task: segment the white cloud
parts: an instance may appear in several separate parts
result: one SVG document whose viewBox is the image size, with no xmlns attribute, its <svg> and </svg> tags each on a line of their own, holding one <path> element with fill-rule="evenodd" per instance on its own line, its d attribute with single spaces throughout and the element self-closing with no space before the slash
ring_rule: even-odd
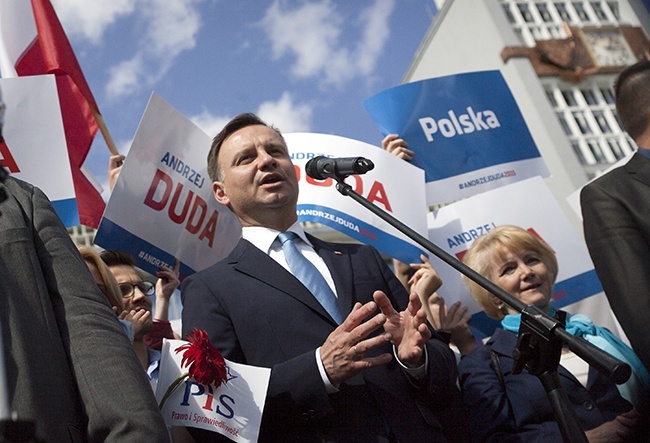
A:
<svg viewBox="0 0 650 443">
<path fill-rule="evenodd" d="M 121 16 L 129 15 L 133 13 L 136 3 L 134 0 L 53 0 L 52 2 L 58 17 L 67 33 L 68 37 L 75 35 L 81 35 L 95 44 L 99 42 L 105 30 Z"/>
<path fill-rule="evenodd" d="M 263 102 L 257 109 L 256 114 L 268 124 L 272 124 L 278 128 L 283 132 L 309 132 L 311 129 L 311 123 L 313 110 L 311 106 L 305 103 L 298 103 L 294 101 L 293 97 L 290 93 L 285 91 L 277 101 L 271 101 Z M 205 109 L 202 112 L 188 118 L 211 137 L 213 137 L 235 116 L 215 116 L 209 110 Z"/>
<path fill-rule="evenodd" d="M 199 6 L 203 0 L 53 0 L 57 13 L 69 36 L 80 35 L 94 44 L 99 44 L 106 29 L 119 19 L 130 19 L 142 26 L 133 27 L 133 48 L 130 57 L 113 66 L 109 72 L 110 77 L 106 89 L 109 98 L 118 98 L 127 96 L 144 87 L 149 88 L 165 75 L 180 54 L 195 47 L 197 35 L 201 26 Z"/>
<path fill-rule="evenodd" d="M 279 100 L 275 102 L 268 101 L 261 104 L 258 109 L 257 114 L 268 124 L 272 124 L 283 132 L 309 132 L 311 127 L 311 123 L 313 111 L 312 107 L 305 103 L 296 103 L 290 93 L 285 91 Z"/>
<path fill-rule="evenodd" d="M 142 44 L 141 50 L 157 57 L 174 58 L 183 51 L 194 48 L 196 44 L 196 37 L 201 25 L 200 15 L 197 7 L 201 0 L 145 0 L 143 10 L 144 16 L 148 22 L 146 39 Z"/>
<path fill-rule="evenodd" d="M 356 63 L 360 70 L 364 74 L 370 74 L 375 68 L 376 62 L 382 51 L 390 35 L 389 19 L 395 6 L 395 0 L 377 0 L 375 3 L 362 12 L 360 16 L 363 28 L 363 38 L 357 50 L 357 54 Z"/>
<path fill-rule="evenodd" d="M 214 137 L 225 125 L 231 118 L 226 116 L 215 116 L 206 109 L 204 109 L 201 113 L 193 116 L 190 116 L 189 119 L 207 134 L 211 137 Z"/>
<path fill-rule="evenodd" d="M 110 97 L 124 96 L 130 94 L 139 88 L 140 80 L 143 70 L 142 62 L 140 58 L 136 56 L 136 58 L 129 60 L 125 60 L 114 66 L 109 70 L 110 78 L 106 86 L 106 91 Z"/>
<path fill-rule="evenodd" d="M 338 44 L 338 40 L 341 33 L 342 19 L 330 1 L 326 0 L 318 3 L 306 3 L 294 10 L 284 10 L 278 1 L 274 2 L 268 10 L 261 24 L 271 39 L 273 54 L 276 59 L 280 58 L 290 52 L 296 57 L 296 61 L 292 69 L 297 76 L 307 77 L 315 75 L 324 69 L 325 61 L 333 55 L 334 50 Z"/>
<path fill-rule="evenodd" d="M 174 60 L 184 51 L 194 48 L 196 44 L 196 36 L 201 26 L 201 22 L 198 10 L 198 4 L 203 0 L 141 0 L 142 18 L 147 25 L 144 38 L 138 40 L 138 50 L 132 59 L 121 63 L 110 71 L 111 76 L 106 89 L 109 97 L 113 98 L 127 96 L 144 87 L 151 87 L 166 74 L 173 64 Z"/>
<path fill-rule="evenodd" d="M 357 17 L 351 17 L 346 21 L 331 0 L 323 0 L 304 3 L 294 9 L 283 8 L 280 2 L 276 0 L 268 9 L 260 24 L 267 34 L 271 41 L 273 56 L 276 60 L 290 54 L 296 59 L 290 70 L 298 77 L 321 77 L 327 83 L 342 85 L 358 76 L 365 76 L 371 73 L 390 33 L 388 21 L 395 6 L 395 0 L 378 0 L 360 12 Z M 344 27 L 349 28 L 359 27 L 363 37 L 361 41 L 348 47 L 343 46 L 340 40 Z"/>
</svg>

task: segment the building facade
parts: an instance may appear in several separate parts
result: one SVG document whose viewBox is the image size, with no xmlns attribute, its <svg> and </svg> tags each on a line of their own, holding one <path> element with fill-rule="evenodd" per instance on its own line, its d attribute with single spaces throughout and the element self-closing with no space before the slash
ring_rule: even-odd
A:
<svg viewBox="0 0 650 443">
<path fill-rule="evenodd" d="M 536 143 L 552 175 L 546 182 L 577 230 L 581 232 L 581 223 L 578 215 L 565 200 L 589 180 L 635 150 L 634 143 L 621 128 L 615 113 L 613 83 L 620 71 L 644 55 L 650 58 L 650 46 L 644 28 L 650 20 L 650 14 L 641 0 L 447 0 L 438 2 L 440 14 L 430 28 L 403 79 L 405 83 L 441 76 L 481 70 L 500 70 L 512 91 Z"/>
</svg>

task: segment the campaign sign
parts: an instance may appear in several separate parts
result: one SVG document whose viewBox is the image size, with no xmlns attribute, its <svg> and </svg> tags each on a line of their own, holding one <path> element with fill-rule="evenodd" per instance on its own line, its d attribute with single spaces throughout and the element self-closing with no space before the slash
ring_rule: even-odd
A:
<svg viewBox="0 0 650 443">
<path fill-rule="evenodd" d="M 258 440 L 263 410 L 270 377 L 270 369 L 239 364 L 226 360 L 227 370 L 227 380 L 215 389 L 211 386 L 201 384 L 190 378 L 185 379 L 164 402 L 161 412 L 167 426 L 185 426 L 200 428 L 219 433 L 237 442 L 254 442 Z M 164 340 L 163 345 L 156 395 L 156 400 L 160 403 L 168 389 L 187 369 L 181 366 L 183 352 L 177 353 L 177 349 L 188 342 L 180 340 Z"/>
<path fill-rule="evenodd" d="M 355 140 L 332 135 L 309 133 L 289 133 L 284 135 L 297 173 L 300 191 L 297 209 L 299 221 L 317 222 L 337 230 L 390 256 L 407 263 L 420 262 L 421 248 L 406 236 L 350 197 L 342 195 L 336 188 L 336 181 L 331 178 L 316 181 L 305 173 L 305 164 L 315 156 L 336 157 L 363 157 L 373 161 L 375 168 L 363 175 L 352 175 L 344 181 L 357 193 L 379 208 L 396 218 L 418 233 L 426 238 L 426 206 L 424 192 L 424 174 L 420 169 L 374 146 Z"/>
<path fill-rule="evenodd" d="M 500 225 L 515 225 L 531 231 L 549 245 L 555 252 L 560 270 L 554 287 L 552 307 L 561 308 L 601 292 L 602 288 L 583 240 L 577 235 L 566 216 L 541 177 L 536 177 L 503 187 L 448 205 L 428 215 L 429 239 L 449 254 L 460 260 L 474 240 Z M 431 261 L 444 283 L 437 292 L 449 305 L 458 300 L 468 307 L 472 315 L 482 310 L 473 300 L 462 282 L 460 273 L 436 258 Z M 472 319 L 472 324 L 479 327 L 486 316 L 482 313 Z"/>
<path fill-rule="evenodd" d="M 94 243 L 106 249 L 117 249 L 129 252 L 135 257 L 137 266 L 153 275 L 160 266 L 172 267 L 176 258 L 181 261 L 180 273 L 181 278 L 208 267 L 227 255 L 240 238 L 241 226 L 232 212 L 215 201 L 207 171 L 206 157 L 211 145 L 211 138 L 161 98 L 154 93 L 146 109 L 96 235 Z"/>
<path fill-rule="evenodd" d="M 383 134 L 395 133 L 405 140 L 415 153 L 412 163 L 425 170 L 427 203 L 431 205 L 447 203 L 537 175 L 548 176 L 549 174 L 518 107 L 501 73 L 495 70 L 453 75 L 404 84 L 382 92 L 366 100 L 364 106 Z"/>
<path fill-rule="evenodd" d="M 55 79 L 54 75 L 0 78 L 1 97 L 6 106 L 3 130 L 4 142 L 0 144 L 0 160 L 5 168 L 13 176 L 37 186 L 47 195 L 58 215 L 67 227 L 79 225 L 79 219 L 63 124 Z"/>
</svg>

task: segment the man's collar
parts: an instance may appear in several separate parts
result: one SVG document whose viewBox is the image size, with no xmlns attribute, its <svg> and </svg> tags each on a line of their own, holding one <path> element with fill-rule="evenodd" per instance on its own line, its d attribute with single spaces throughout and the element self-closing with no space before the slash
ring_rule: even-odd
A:
<svg viewBox="0 0 650 443">
<path fill-rule="evenodd" d="M 639 147 L 637 151 L 640 154 L 646 157 L 646 158 L 650 158 L 650 149 L 647 149 Z"/>
<path fill-rule="evenodd" d="M 262 251 L 268 254 L 280 231 L 271 228 L 259 226 L 248 226 L 242 228 L 242 237 L 250 242 Z M 304 242 L 313 247 L 311 243 L 308 239 L 302 227 L 298 221 L 297 221 L 285 231 L 291 231 L 297 234 Z"/>
</svg>

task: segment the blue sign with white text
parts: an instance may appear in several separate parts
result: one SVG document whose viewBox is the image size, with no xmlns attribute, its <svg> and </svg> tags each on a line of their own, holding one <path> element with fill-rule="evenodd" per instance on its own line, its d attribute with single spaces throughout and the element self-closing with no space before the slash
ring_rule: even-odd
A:
<svg viewBox="0 0 650 443">
<path fill-rule="evenodd" d="M 365 101 L 364 105 L 383 134 L 395 133 L 404 139 L 415 153 L 412 163 L 424 170 L 427 184 L 434 182 L 444 183 L 444 189 L 435 189 L 438 193 L 443 192 L 447 196 L 437 203 L 451 201 L 537 175 L 549 175 L 519 109 L 501 73 L 495 70 L 458 74 L 405 84 L 382 92 Z"/>
</svg>

